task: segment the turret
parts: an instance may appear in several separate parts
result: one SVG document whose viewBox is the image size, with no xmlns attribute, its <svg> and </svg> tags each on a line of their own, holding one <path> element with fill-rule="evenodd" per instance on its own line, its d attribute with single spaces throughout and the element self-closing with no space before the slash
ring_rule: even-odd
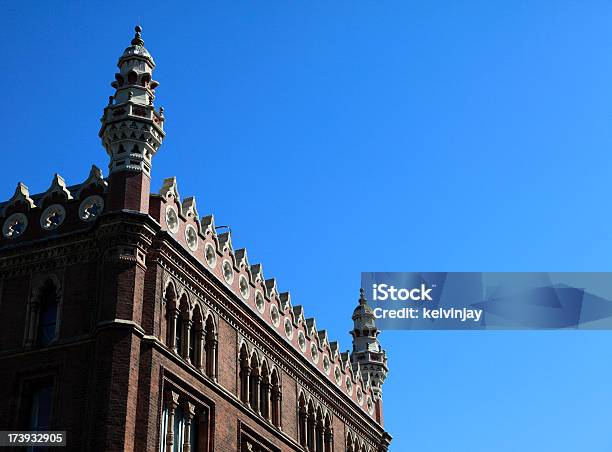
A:
<svg viewBox="0 0 612 452">
<path fill-rule="evenodd" d="M 150 190 L 150 175 L 153 157 L 160 147 L 165 136 L 163 129 L 164 120 L 163 109 L 154 110 L 155 89 L 159 84 L 151 78 L 155 67 L 154 60 L 145 47 L 141 36 L 142 28 L 136 25 L 134 38 L 120 57 L 117 65 L 119 69 L 111 85 L 115 90 L 115 94 L 109 97 L 109 103 L 105 108 L 101 120 L 102 124 L 99 135 L 110 159 L 109 166 L 109 190 L 112 209 L 126 209 L 147 213 Z"/>
<path fill-rule="evenodd" d="M 361 288 L 360 293 L 359 303 L 353 312 L 352 319 L 354 323 L 354 328 L 350 333 L 353 338 L 353 348 L 350 359 L 354 370 L 359 367 L 364 377 L 368 375 L 372 385 L 374 394 L 380 397 L 382 394 L 382 386 L 387 376 L 388 372 L 386 352 L 382 348 L 378 338 L 380 331 L 376 326 L 375 319 L 372 308 L 368 305 L 365 296 L 365 291 Z"/>
</svg>

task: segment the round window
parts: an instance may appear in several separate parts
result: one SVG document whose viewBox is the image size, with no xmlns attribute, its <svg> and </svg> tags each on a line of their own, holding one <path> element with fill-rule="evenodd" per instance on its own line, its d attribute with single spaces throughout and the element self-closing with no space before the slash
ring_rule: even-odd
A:
<svg viewBox="0 0 612 452">
<path fill-rule="evenodd" d="M 208 243 L 207 242 L 205 249 L 205 258 L 207 263 L 209 267 L 214 268 L 216 265 L 216 255 L 215 250 L 212 244 Z"/>
<path fill-rule="evenodd" d="M 293 326 L 289 317 L 286 317 L 284 323 L 284 328 L 287 338 L 292 339 L 293 335 Z"/>
<path fill-rule="evenodd" d="M 337 385 L 341 385 L 341 372 L 338 366 L 337 365 L 334 369 L 334 378 Z"/>
<path fill-rule="evenodd" d="M 177 213 L 174 207 L 170 206 L 166 206 L 166 223 L 169 230 L 173 234 L 177 232 L 179 226 Z"/>
<path fill-rule="evenodd" d="M 312 358 L 315 363 L 318 363 L 319 357 L 319 352 L 315 342 L 311 342 L 311 354 Z"/>
<path fill-rule="evenodd" d="M 239 281 L 239 287 L 241 295 L 244 299 L 248 299 L 249 295 L 249 285 L 247 279 L 244 275 L 241 275 Z"/>
<path fill-rule="evenodd" d="M 300 330 L 298 334 L 298 344 L 302 352 L 305 352 L 306 350 L 306 339 L 304 334 L 303 331 Z"/>
<path fill-rule="evenodd" d="M 104 208 L 104 201 L 102 197 L 97 195 L 91 195 L 86 198 L 80 205 L 79 210 L 79 218 L 84 221 L 93 221 L 99 217 L 102 212 Z"/>
<path fill-rule="evenodd" d="M 194 226 L 192 225 L 188 225 L 185 230 L 185 238 L 188 246 L 191 251 L 196 251 L 198 247 L 198 237 L 197 232 Z"/>
<path fill-rule="evenodd" d="M 28 220 L 26 216 L 22 213 L 14 213 L 8 217 L 5 221 L 3 225 L 3 236 L 10 239 L 14 239 L 20 236 L 24 233 L 26 229 L 28 224 Z"/>
<path fill-rule="evenodd" d="M 280 322 L 280 317 L 278 309 L 276 305 L 272 304 L 270 310 L 271 319 L 274 326 L 278 327 L 278 326 Z"/>
<path fill-rule="evenodd" d="M 231 284 L 233 280 L 234 275 L 233 274 L 233 270 L 231 265 L 229 261 L 225 260 L 224 259 L 222 268 L 223 270 L 223 274 L 225 281 L 229 284 Z"/>
<path fill-rule="evenodd" d="M 330 360 L 326 353 L 323 357 L 323 368 L 324 366 L 325 373 L 329 375 L 331 367 Z"/>
<path fill-rule="evenodd" d="M 40 224 L 43 229 L 48 230 L 53 230 L 58 228 L 64 221 L 66 217 L 66 212 L 63 206 L 58 204 L 54 204 L 46 208 L 43 212 L 40 219 Z"/>
<path fill-rule="evenodd" d="M 257 290 L 255 296 L 255 302 L 257 310 L 261 313 L 263 313 L 265 308 L 264 298 L 261 292 L 262 291 Z"/>
</svg>

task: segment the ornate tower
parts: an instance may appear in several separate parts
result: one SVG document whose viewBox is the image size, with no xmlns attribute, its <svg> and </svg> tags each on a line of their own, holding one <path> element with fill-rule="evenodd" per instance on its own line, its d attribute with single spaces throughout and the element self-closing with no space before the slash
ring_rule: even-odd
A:
<svg viewBox="0 0 612 452">
<path fill-rule="evenodd" d="M 154 105 L 155 89 L 159 84 L 151 78 L 155 65 L 154 60 L 145 47 L 141 34 L 142 30 L 140 26 L 135 26 L 136 34 L 130 46 L 126 48 L 118 62 L 119 72 L 115 74 L 115 80 L 111 84 L 116 90 L 114 96 L 109 96 L 109 103 L 105 108 L 101 120 L 102 124 L 99 135 L 110 158 L 109 169 L 109 186 L 110 208 L 114 210 L 125 209 L 138 211 L 147 213 L 150 190 L 150 176 L 152 159 L 162 143 L 165 135 L 163 129 L 164 120 L 163 107 L 156 111 Z"/>
<path fill-rule="evenodd" d="M 374 314 L 372 309 L 367 303 L 364 290 L 360 289 L 359 305 L 355 309 L 352 316 L 354 327 L 350 333 L 353 338 L 353 349 L 351 355 L 351 362 L 354 369 L 359 366 L 363 375 L 368 375 L 373 388 L 373 392 L 380 397 L 382 394 L 382 386 L 387 376 L 388 372 L 386 352 L 383 350 L 377 337 L 380 332 L 376 327 Z"/>
</svg>

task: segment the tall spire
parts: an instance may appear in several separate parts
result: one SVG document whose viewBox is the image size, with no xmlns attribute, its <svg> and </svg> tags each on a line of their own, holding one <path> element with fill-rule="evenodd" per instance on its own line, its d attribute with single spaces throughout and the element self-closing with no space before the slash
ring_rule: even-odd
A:
<svg viewBox="0 0 612 452">
<path fill-rule="evenodd" d="M 360 367 L 362 374 L 369 375 L 374 394 L 380 397 L 382 394 L 382 386 L 387 376 L 388 372 L 386 352 L 382 348 L 378 338 L 380 331 L 376 326 L 374 313 L 372 309 L 367 303 L 364 289 L 360 289 L 360 295 L 358 305 L 355 309 L 352 316 L 354 327 L 350 333 L 353 337 L 353 349 L 351 355 L 351 362 L 354 369 Z"/>
<path fill-rule="evenodd" d="M 143 173 L 149 176 L 151 169 L 151 161 L 165 137 L 163 129 L 164 120 L 163 109 L 156 111 L 154 105 L 155 89 L 159 84 L 151 78 L 155 67 L 153 58 L 144 46 L 141 26 L 136 26 L 134 38 L 118 60 L 119 71 L 111 85 L 115 90 L 115 94 L 109 98 L 109 104 L 105 107 L 99 136 L 110 158 L 109 173 L 126 171 Z"/>
</svg>

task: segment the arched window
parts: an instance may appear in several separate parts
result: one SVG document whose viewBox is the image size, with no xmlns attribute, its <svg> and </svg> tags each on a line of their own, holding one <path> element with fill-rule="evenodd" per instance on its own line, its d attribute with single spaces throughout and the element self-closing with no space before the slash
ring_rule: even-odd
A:
<svg viewBox="0 0 612 452">
<path fill-rule="evenodd" d="M 271 388 L 270 380 L 270 376 L 267 363 L 264 359 L 261 368 L 260 397 L 260 414 L 266 419 L 270 419 L 270 386 Z"/>
<path fill-rule="evenodd" d="M 210 378 L 216 379 L 217 373 L 217 343 L 218 343 L 215 325 L 212 315 L 207 316 L 205 328 L 205 341 L 206 363 L 206 373 Z"/>
<path fill-rule="evenodd" d="M 320 407 L 317 407 L 316 413 L 315 428 L 315 437 L 316 435 L 315 443 L 315 447 L 317 452 L 323 452 L 324 442 L 324 427 L 322 411 Z"/>
<path fill-rule="evenodd" d="M 39 314 L 36 337 L 36 343 L 40 346 L 47 346 L 55 340 L 57 332 L 59 297 L 56 286 L 52 280 L 48 278 L 40 289 L 39 298 Z"/>
<path fill-rule="evenodd" d="M 310 400 L 308 405 L 307 420 L 307 446 L 309 450 L 313 451 L 315 447 L 315 438 L 316 416 L 315 409 L 312 400 Z"/>
<path fill-rule="evenodd" d="M 180 300 L 176 323 L 175 346 L 177 353 L 184 358 L 188 359 L 189 334 L 191 325 L 189 315 L 189 303 L 186 295 L 183 295 Z"/>
<path fill-rule="evenodd" d="M 164 298 L 166 309 L 166 325 L 165 335 L 166 345 L 175 351 L 175 346 L 176 328 L 178 311 L 176 293 L 173 285 L 170 284 L 166 289 Z"/>
<path fill-rule="evenodd" d="M 271 419 L 273 424 L 277 427 L 281 427 L 281 407 L 282 395 L 279 375 L 276 369 L 273 369 L 271 376 Z"/>
<path fill-rule="evenodd" d="M 346 451 L 349 452 L 354 452 L 353 443 L 352 436 L 351 438 L 350 432 L 349 435 L 347 437 L 347 442 Z"/>
<path fill-rule="evenodd" d="M 248 352 L 245 344 L 242 345 L 240 352 L 240 399 L 245 403 L 249 404 L 249 384 L 250 368 L 250 364 L 248 356 Z"/>
<path fill-rule="evenodd" d="M 202 370 L 202 345 L 204 338 L 204 329 L 201 311 L 199 305 L 196 305 L 192 316 L 193 320 L 190 337 L 189 350 L 189 359 L 194 366 L 200 370 Z"/>
<path fill-rule="evenodd" d="M 53 275 L 35 279 L 40 283 L 33 282 L 34 289 L 27 307 L 24 341 L 24 346 L 28 347 L 39 346 L 46 346 L 52 343 L 56 339 L 58 332 L 59 304 L 61 299 L 61 290 L 58 279 Z"/>
<path fill-rule="evenodd" d="M 299 441 L 300 445 L 306 447 L 307 445 L 307 410 L 306 401 L 303 393 L 300 393 L 298 404 L 298 413 Z"/>
<path fill-rule="evenodd" d="M 254 411 L 259 412 L 259 386 L 260 382 L 259 365 L 258 358 L 255 352 L 251 355 L 250 366 L 249 386 L 250 402 L 250 406 Z"/>
<path fill-rule="evenodd" d="M 333 435 L 331 418 L 329 412 L 328 412 L 325 417 L 325 452 L 332 452 L 333 448 Z"/>
</svg>

